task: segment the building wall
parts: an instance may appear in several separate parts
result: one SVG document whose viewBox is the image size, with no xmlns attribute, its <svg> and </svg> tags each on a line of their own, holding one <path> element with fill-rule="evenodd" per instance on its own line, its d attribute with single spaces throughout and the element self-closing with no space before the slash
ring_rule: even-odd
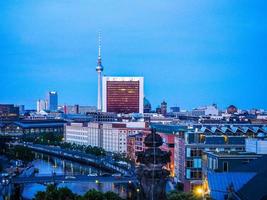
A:
<svg viewBox="0 0 267 200">
<path fill-rule="evenodd" d="M 48 109 L 51 111 L 56 111 L 58 108 L 58 96 L 57 92 L 49 92 L 48 95 Z"/>
<path fill-rule="evenodd" d="M 13 119 L 17 119 L 19 116 L 19 107 L 17 107 L 12 104 L 0 104 L 0 119 L 6 120 Z"/>
<path fill-rule="evenodd" d="M 175 171 L 175 175 L 178 181 L 180 182 L 184 182 L 185 174 L 185 150 L 184 152 L 185 146 L 185 142 L 183 138 L 179 138 L 177 135 L 175 138 L 175 148 L 174 159 Z"/>
<path fill-rule="evenodd" d="M 103 98 L 102 103 L 102 108 L 103 112 L 127 113 L 143 113 L 143 100 L 144 96 L 143 81 L 143 77 L 103 77 L 103 83 L 102 94 Z"/>
<path fill-rule="evenodd" d="M 195 132 L 195 133 L 188 132 L 182 137 L 175 139 L 175 164 L 174 162 L 176 174 L 177 179 L 183 183 L 185 192 L 191 191 L 202 183 L 202 156 L 204 151 L 214 151 L 216 150 L 221 151 L 225 151 L 229 150 L 234 151 L 240 151 L 244 150 L 245 146 L 240 139 L 240 144 L 238 143 L 234 144 L 220 143 L 223 138 L 216 135 L 222 134 L 219 132 L 215 132 L 213 138 L 208 132 L 209 136 L 205 137 L 202 133 Z M 212 137 L 207 144 L 205 139 L 209 138 Z M 181 166 L 181 169 L 184 165 L 184 170 L 180 169 Z M 238 138 L 239 136 L 235 136 Z"/>
<path fill-rule="evenodd" d="M 246 139 L 246 150 L 247 152 L 251 152 L 259 154 L 267 154 L 267 140 L 263 140 L 254 138 L 248 138 L 250 139 Z"/>
<path fill-rule="evenodd" d="M 137 128 L 127 128 L 125 123 L 96 123 L 90 122 L 92 123 L 71 123 L 70 125 L 66 125 L 65 141 L 67 142 L 80 144 L 83 145 L 88 145 L 100 147 L 104 148 L 106 151 L 127 154 L 127 137 L 128 135 L 137 133 L 140 130 Z"/>
</svg>

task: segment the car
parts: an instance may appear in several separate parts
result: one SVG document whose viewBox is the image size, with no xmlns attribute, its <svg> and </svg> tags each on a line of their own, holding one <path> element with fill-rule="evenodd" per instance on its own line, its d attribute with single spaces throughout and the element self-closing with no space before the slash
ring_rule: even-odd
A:
<svg viewBox="0 0 267 200">
<path fill-rule="evenodd" d="M 87 176 L 98 176 L 97 173 L 90 173 L 92 174 L 88 174 Z"/>
<path fill-rule="evenodd" d="M 65 176 L 65 179 L 76 179 L 76 177 L 74 176 Z"/>
<path fill-rule="evenodd" d="M 114 177 L 121 177 L 121 174 L 120 173 L 116 173 L 111 175 Z"/>
</svg>

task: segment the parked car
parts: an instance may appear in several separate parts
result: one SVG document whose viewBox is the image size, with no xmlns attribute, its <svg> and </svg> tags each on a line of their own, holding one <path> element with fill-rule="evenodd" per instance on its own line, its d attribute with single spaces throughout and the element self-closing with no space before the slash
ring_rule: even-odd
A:
<svg viewBox="0 0 267 200">
<path fill-rule="evenodd" d="M 76 179 L 76 177 L 74 176 L 65 176 L 65 179 Z"/>
</svg>

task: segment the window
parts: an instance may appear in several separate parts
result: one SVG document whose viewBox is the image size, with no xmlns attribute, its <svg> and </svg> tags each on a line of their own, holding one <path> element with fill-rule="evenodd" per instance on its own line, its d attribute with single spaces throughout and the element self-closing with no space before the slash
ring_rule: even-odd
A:
<svg viewBox="0 0 267 200">
<path fill-rule="evenodd" d="M 191 160 L 187 160 L 186 163 L 186 167 L 191 168 L 193 167 L 193 161 Z"/>
<path fill-rule="evenodd" d="M 192 149 L 191 152 L 191 157 L 201 157 L 202 155 L 202 150 L 198 149 Z"/>
<path fill-rule="evenodd" d="M 186 148 L 186 157 L 190 157 L 191 151 L 191 149 L 190 148 Z"/>
<path fill-rule="evenodd" d="M 224 161 L 226 162 L 223 162 L 223 170 L 224 172 L 228 172 L 228 162 Z"/>
<path fill-rule="evenodd" d="M 192 170 L 188 169 L 186 171 L 186 178 L 189 179 L 191 178 L 191 171 Z"/>
<path fill-rule="evenodd" d="M 201 179 L 202 177 L 202 172 L 200 171 L 195 170 L 191 170 L 191 179 Z"/>
<path fill-rule="evenodd" d="M 201 168 L 201 159 L 194 159 L 193 162 L 193 167 L 196 168 Z"/>
</svg>

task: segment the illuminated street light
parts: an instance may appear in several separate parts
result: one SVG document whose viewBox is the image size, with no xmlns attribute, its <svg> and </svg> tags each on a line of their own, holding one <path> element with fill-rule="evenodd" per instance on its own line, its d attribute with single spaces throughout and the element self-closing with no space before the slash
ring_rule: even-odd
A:
<svg viewBox="0 0 267 200">
<path fill-rule="evenodd" d="M 203 200 L 205 199 L 205 194 L 203 193 L 205 193 L 203 188 L 204 187 L 200 186 L 196 188 L 195 191 L 196 195 L 197 195 L 201 196 Z"/>
<path fill-rule="evenodd" d="M 196 193 L 199 195 L 202 195 L 204 193 L 203 189 L 199 187 L 199 188 L 196 189 Z"/>
</svg>

